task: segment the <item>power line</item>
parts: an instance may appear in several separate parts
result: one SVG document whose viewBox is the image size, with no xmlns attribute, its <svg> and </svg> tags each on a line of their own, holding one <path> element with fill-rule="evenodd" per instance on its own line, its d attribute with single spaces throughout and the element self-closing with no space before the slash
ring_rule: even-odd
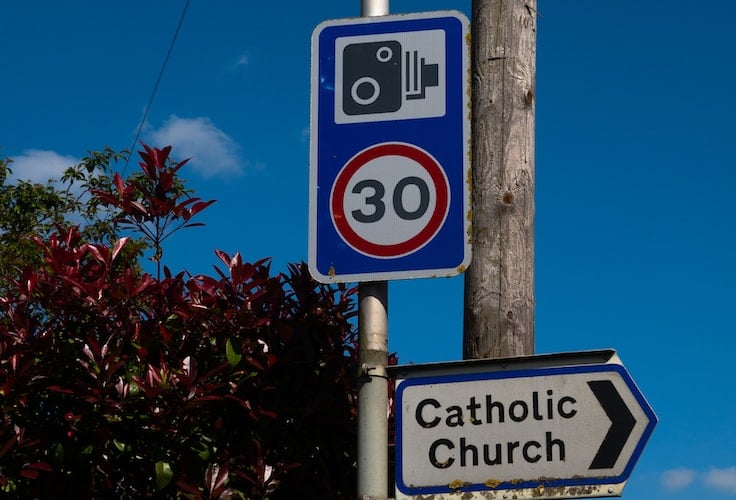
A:
<svg viewBox="0 0 736 500">
<path fill-rule="evenodd" d="M 155 96 L 164 73 L 185 17 L 191 0 L 186 0 L 183 10 L 162 65 L 151 94 L 135 136 L 130 148 L 130 154 L 126 160 L 122 173 L 124 175 L 129 163 L 130 158 L 138 141 L 150 110 Z"/>
</svg>

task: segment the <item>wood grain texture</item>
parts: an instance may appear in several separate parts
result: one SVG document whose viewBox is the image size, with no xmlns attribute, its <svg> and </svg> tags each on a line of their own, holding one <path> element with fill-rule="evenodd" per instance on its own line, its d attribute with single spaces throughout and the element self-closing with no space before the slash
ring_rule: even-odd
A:
<svg viewBox="0 0 736 500">
<path fill-rule="evenodd" d="M 473 79 L 472 104 L 473 260 L 465 275 L 464 358 L 489 358 L 534 354 L 534 183 L 536 40 L 536 0 L 472 0 L 472 67 Z"/>
</svg>

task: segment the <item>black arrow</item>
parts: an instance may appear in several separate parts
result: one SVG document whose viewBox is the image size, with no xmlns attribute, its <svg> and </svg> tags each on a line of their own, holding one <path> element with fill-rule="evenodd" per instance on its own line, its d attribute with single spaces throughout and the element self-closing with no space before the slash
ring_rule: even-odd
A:
<svg viewBox="0 0 736 500">
<path fill-rule="evenodd" d="M 589 469 L 608 469 L 613 468 L 636 423 L 635 419 L 613 384 L 610 380 L 597 380 L 587 382 L 591 389 L 611 421 L 611 425 L 592 462 Z"/>
</svg>

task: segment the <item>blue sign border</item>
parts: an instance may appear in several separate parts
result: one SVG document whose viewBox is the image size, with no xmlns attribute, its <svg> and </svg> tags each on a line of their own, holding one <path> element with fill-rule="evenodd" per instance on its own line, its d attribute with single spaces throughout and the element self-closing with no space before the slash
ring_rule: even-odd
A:
<svg viewBox="0 0 736 500">
<path fill-rule="evenodd" d="M 609 363 L 605 364 L 556 367 L 520 370 L 465 374 L 457 374 L 423 377 L 411 377 L 402 381 L 396 391 L 394 404 L 396 409 L 396 486 L 404 495 L 422 495 L 465 492 L 514 490 L 539 487 L 540 481 L 514 482 L 502 482 L 492 489 L 484 484 L 472 484 L 453 489 L 448 486 L 412 487 L 404 484 L 402 466 L 403 436 L 401 431 L 403 420 L 402 404 L 404 391 L 411 386 L 475 381 L 552 376 L 570 374 L 614 372 L 620 375 L 649 420 L 643 433 L 622 473 L 616 477 L 573 478 L 554 479 L 544 483 L 545 488 L 593 485 L 605 485 L 622 483 L 628 479 L 637 461 L 650 437 L 657 422 L 657 417 L 625 368 L 621 365 Z"/>
<path fill-rule="evenodd" d="M 468 183 L 469 169 L 469 87 L 468 20 L 461 12 L 443 11 L 407 15 L 327 21 L 314 30 L 312 42 L 312 113 L 310 159 L 309 267 L 314 278 L 323 282 L 371 281 L 392 279 L 457 275 L 470 263 L 469 227 L 470 196 Z M 371 146 L 390 142 L 408 143 L 429 152 L 444 169 L 450 188 L 450 204 L 445 222 L 433 238 L 420 249 L 407 255 L 393 258 L 376 258 L 360 253 L 344 242 L 334 227 L 329 206 L 330 191 L 340 169 L 357 153 Z M 335 41 L 341 37 L 414 32 L 426 30 L 444 30 L 446 34 L 446 114 L 442 117 L 345 124 L 336 124 L 334 119 Z"/>
</svg>

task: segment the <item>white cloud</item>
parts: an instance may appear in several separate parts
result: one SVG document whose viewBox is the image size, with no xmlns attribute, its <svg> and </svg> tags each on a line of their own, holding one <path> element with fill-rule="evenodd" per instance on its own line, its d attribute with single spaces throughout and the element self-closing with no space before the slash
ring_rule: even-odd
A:
<svg viewBox="0 0 736 500">
<path fill-rule="evenodd" d="M 241 55 L 235 65 L 235 67 L 238 67 L 246 65 L 249 63 L 249 59 L 247 55 Z"/>
<path fill-rule="evenodd" d="M 69 167 L 78 164 L 79 160 L 71 156 L 60 154 L 54 151 L 33 149 L 24 151 L 21 155 L 12 157 L 12 162 L 9 166 L 13 173 L 8 180 L 24 180 L 44 184 L 51 178 L 59 180 L 65 170 Z"/>
<path fill-rule="evenodd" d="M 703 480 L 707 486 L 726 492 L 727 494 L 736 495 L 736 466 L 722 469 L 713 468 L 706 473 Z"/>
<path fill-rule="evenodd" d="M 669 470 L 662 473 L 661 482 L 664 488 L 671 491 L 681 490 L 689 486 L 695 480 L 696 474 L 694 470 L 682 468 Z"/>
<path fill-rule="evenodd" d="M 228 177 L 241 174 L 243 170 L 243 162 L 239 157 L 239 147 L 230 136 L 215 126 L 210 119 L 205 117 L 191 118 L 182 118 L 172 115 L 161 127 L 150 132 L 153 143 L 150 145 L 161 148 L 169 145 L 173 147 L 172 155 L 174 159 L 180 161 L 186 158 L 191 158 L 189 165 L 201 175 L 206 178 L 215 177 Z"/>
</svg>

